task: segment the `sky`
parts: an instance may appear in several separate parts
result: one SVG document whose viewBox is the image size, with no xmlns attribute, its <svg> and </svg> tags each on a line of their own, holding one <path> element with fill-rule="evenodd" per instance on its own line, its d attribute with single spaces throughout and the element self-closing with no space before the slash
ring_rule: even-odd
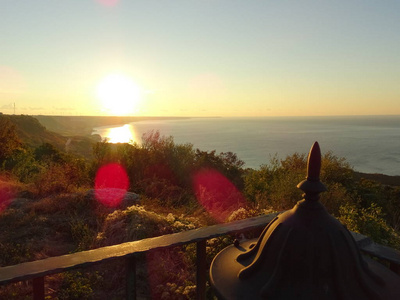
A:
<svg viewBox="0 0 400 300">
<path fill-rule="evenodd" d="M 291 1 L 279 0 L 159 0 L 0 0 L 0 111 L 7 114 L 52 115 L 116 115 L 149 116 L 274 116 L 373 115 L 400 114 L 400 1 L 354 0 L 295 0 Z"/>
</svg>

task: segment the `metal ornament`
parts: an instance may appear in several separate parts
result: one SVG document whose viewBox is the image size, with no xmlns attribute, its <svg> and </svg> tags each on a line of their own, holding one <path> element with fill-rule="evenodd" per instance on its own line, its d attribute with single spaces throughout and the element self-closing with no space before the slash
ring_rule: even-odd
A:
<svg viewBox="0 0 400 300">
<path fill-rule="evenodd" d="M 304 199 L 300 201 L 291 209 L 279 215 L 266 226 L 259 238 L 239 244 L 229 246 L 221 251 L 214 259 L 210 268 L 210 280 L 214 290 L 219 299 L 231 300 L 236 299 L 383 299 L 400 299 L 400 277 L 379 263 L 361 255 L 357 245 L 349 231 L 337 220 L 327 212 L 324 206 L 318 201 L 320 192 L 326 191 L 326 187 L 320 182 L 321 154 L 319 145 L 316 141 L 311 149 L 308 158 L 307 178 L 296 186 L 305 192 Z"/>
</svg>

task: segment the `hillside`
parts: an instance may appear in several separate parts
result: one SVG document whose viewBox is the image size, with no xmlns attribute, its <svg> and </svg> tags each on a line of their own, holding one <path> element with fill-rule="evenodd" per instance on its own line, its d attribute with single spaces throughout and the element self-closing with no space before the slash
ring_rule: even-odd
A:
<svg viewBox="0 0 400 300">
<path fill-rule="evenodd" d="M 61 135 L 51 131 L 47 130 L 36 118 L 26 115 L 2 115 L 1 118 L 8 118 L 16 127 L 17 132 L 18 136 L 24 144 L 27 144 L 28 146 L 35 147 L 42 145 L 44 143 L 49 143 L 55 146 L 60 149 L 64 149 L 67 138 Z"/>
<path fill-rule="evenodd" d="M 395 186 L 400 186 L 400 176 L 392 176 L 381 174 L 373 173 L 375 174 L 362 173 L 354 171 L 354 177 L 356 180 L 360 180 L 361 178 L 375 181 L 384 185 Z"/>
<path fill-rule="evenodd" d="M 9 119 L 16 127 L 17 134 L 22 143 L 30 147 L 35 148 L 45 143 L 48 143 L 53 145 L 60 150 L 70 152 L 81 155 L 87 158 L 91 158 L 92 154 L 92 144 L 101 140 L 99 136 L 83 135 L 63 135 L 47 128 L 36 118 L 28 115 L 2 115 L 0 117 Z M 53 124 L 52 128 L 57 125 L 57 121 L 55 118 Z M 66 128 L 61 123 L 58 128 Z M 51 121 L 51 117 L 46 120 Z"/>
</svg>

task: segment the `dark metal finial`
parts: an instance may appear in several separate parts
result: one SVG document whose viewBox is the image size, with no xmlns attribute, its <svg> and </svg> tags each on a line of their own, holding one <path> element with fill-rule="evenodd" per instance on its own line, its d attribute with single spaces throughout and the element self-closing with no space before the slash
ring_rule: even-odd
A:
<svg viewBox="0 0 400 300">
<path fill-rule="evenodd" d="M 315 142 L 311 148 L 308 156 L 307 171 L 307 180 L 312 181 L 319 181 L 320 172 L 321 168 L 321 153 L 320 148 L 318 142 Z"/>
<path fill-rule="evenodd" d="M 297 186 L 305 192 L 304 200 L 298 201 L 293 208 L 275 217 L 265 228 L 259 238 L 229 246 L 220 252 L 214 259 L 210 268 L 210 280 L 219 300 L 233 300 L 246 299 L 263 300 L 268 299 L 283 300 L 308 299 L 313 300 L 326 299 L 400 299 L 400 278 L 382 265 L 372 259 L 365 260 L 361 254 L 354 239 L 345 227 L 336 219 L 328 213 L 323 204 L 318 201 L 319 194 L 327 188 L 320 182 L 321 154 L 317 141 L 312 147 L 308 157 L 307 178 Z"/>
<path fill-rule="evenodd" d="M 298 184 L 297 187 L 305 192 L 305 200 L 314 199 L 318 199 L 318 194 L 322 192 L 327 190 L 324 184 L 320 182 L 321 158 L 321 153 L 320 148 L 318 142 L 315 142 L 311 148 L 308 156 L 307 169 L 307 175 L 306 179 Z"/>
</svg>

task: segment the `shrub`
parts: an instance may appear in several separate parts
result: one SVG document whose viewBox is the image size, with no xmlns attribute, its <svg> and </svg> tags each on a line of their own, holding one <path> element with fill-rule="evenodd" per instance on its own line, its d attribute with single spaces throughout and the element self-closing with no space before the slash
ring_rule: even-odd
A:
<svg viewBox="0 0 400 300">
<path fill-rule="evenodd" d="M 193 299 L 195 296 L 195 264 L 190 259 L 190 257 L 184 247 L 176 247 L 150 251 L 146 253 L 147 267 L 148 276 L 152 299 L 177 299 L 181 300 L 186 299 Z"/>
<path fill-rule="evenodd" d="M 99 283 L 102 278 L 97 272 L 85 273 L 74 271 L 63 273 L 61 282 L 60 289 L 57 294 L 58 299 L 62 300 L 65 299 L 75 299 L 77 300 L 94 299 L 94 290 Z"/>
<path fill-rule="evenodd" d="M 285 159 L 279 161 L 276 156 L 270 159 L 270 165 L 262 165 L 259 170 L 253 170 L 248 172 L 245 176 L 245 195 L 257 206 L 261 208 L 267 208 L 272 207 L 277 210 L 281 210 L 290 209 L 297 201 L 301 199 L 301 191 L 296 188 L 297 184 L 304 179 L 305 173 L 304 168 L 305 164 L 304 157 L 295 153 L 293 156 L 289 156 Z"/>
<path fill-rule="evenodd" d="M 272 207 L 277 210 L 281 210 L 290 209 L 301 197 L 302 192 L 297 188 L 297 184 L 306 178 L 306 155 L 295 153 L 280 161 L 276 155 L 270 159 L 270 164 L 261 166 L 259 170 L 251 170 L 246 173 L 245 178 L 245 195 L 256 205 L 260 207 Z M 345 159 L 334 156 L 330 151 L 322 156 L 321 163 L 321 180 L 328 188 L 328 192 L 321 194 L 321 200 L 327 207 L 330 212 L 337 215 L 340 205 L 348 201 L 353 201 L 351 196 L 354 192 L 354 188 L 353 171 Z"/>
<path fill-rule="evenodd" d="M 3 169 L 7 170 L 12 174 L 20 181 L 24 183 L 29 183 L 33 182 L 36 176 L 40 171 L 42 167 L 35 159 L 32 150 L 28 149 L 20 149 L 15 151 L 14 151 L 12 155 L 3 162 Z"/>
<path fill-rule="evenodd" d="M 54 163 L 50 163 L 46 168 L 42 168 L 40 173 L 37 176 L 34 182 L 36 188 L 36 192 L 37 196 L 41 197 L 45 197 L 54 194 L 68 193 L 75 192 L 79 186 L 83 186 L 87 185 L 88 181 L 86 174 L 86 169 L 84 164 L 82 165 L 79 160 L 60 164 Z"/>
<path fill-rule="evenodd" d="M 20 139 L 18 136 L 16 126 L 7 116 L 0 115 L 0 162 L 4 161 L 7 158 L 16 150 L 20 148 L 22 144 Z"/>
<path fill-rule="evenodd" d="M 183 215 L 179 217 L 175 216 L 171 213 L 166 216 L 147 210 L 142 206 L 134 205 L 122 210 L 116 210 L 108 215 L 105 220 L 102 231 L 97 235 L 97 245 L 101 246 L 110 245 L 152 237 L 196 228 L 199 225 L 194 223 L 192 219 L 183 217 Z"/>
<path fill-rule="evenodd" d="M 76 251 L 81 251 L 90 249 L 95 239 L 97 233 L 87 224 L 85 219 L 82 219 L 82 217 L 76 216 L 72 218 L 71 219 L 69 223 L 71 235 L 72 239 L 76 246 Z"/>
<path fill-rule="evenodd" d="M 339 212 L 340 213 L 339 220 L 350 230 L 366 235 L 376 242 L 384 245 L 388 245 L 392 247 L 399 248 L 400 244 L 400 236 L 386 223 L 382 209 L 382 208 L 373 203 L 368 207 L 364 208 L 356 204 L 346 203 L 340 207 Z"/>
</svg>

